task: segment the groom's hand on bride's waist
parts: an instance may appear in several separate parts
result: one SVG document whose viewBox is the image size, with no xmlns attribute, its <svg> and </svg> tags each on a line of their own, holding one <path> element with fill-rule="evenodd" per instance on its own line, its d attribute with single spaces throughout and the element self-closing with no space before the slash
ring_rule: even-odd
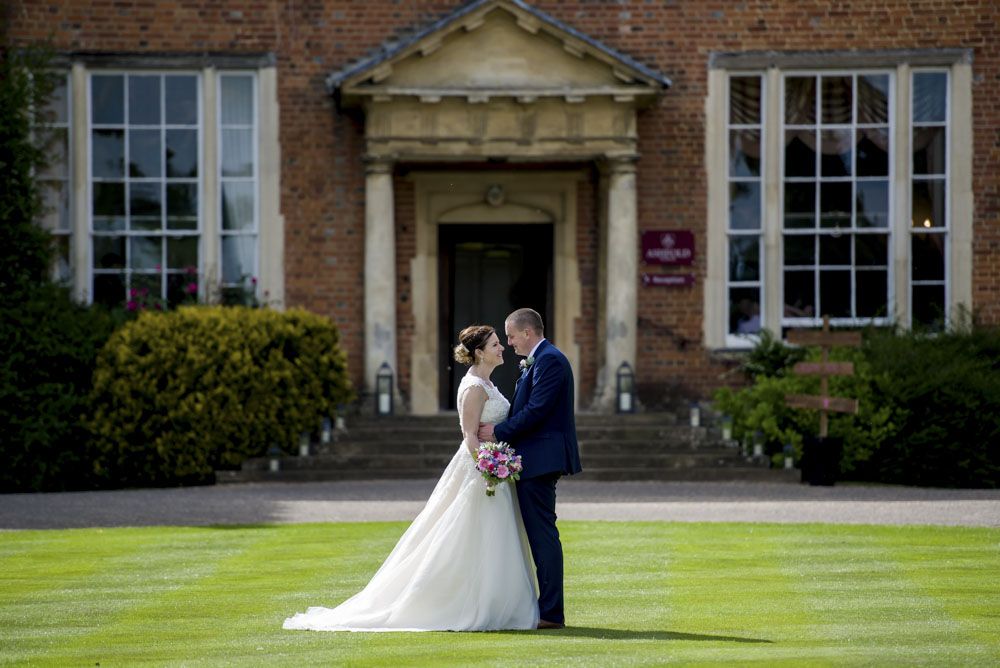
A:
<svg viewBox="0 0 1000 668">
<path fill-rule="evenodd" d="M 492 424 L 487 424 L 481 423 L 478 432 L 478 437 L 481 442 L 495 442 L 494 430 Z"/>
</svg>

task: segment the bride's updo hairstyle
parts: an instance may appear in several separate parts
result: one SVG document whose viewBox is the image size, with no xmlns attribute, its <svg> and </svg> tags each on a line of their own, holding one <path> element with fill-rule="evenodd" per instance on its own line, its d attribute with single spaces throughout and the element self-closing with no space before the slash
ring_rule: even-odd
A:
<svg viewBox="0 0 1000 668">
<path fill-rule="evenodd" d="M 476 363 L 475 351 L 484 347 L 495 330 L 493 327 L 484 325 L 472 325 L 463 329 L 459 334 L 459 343 L 454 349 L 454 359 L 459 363 L 470 366 Z"/>
</svg>

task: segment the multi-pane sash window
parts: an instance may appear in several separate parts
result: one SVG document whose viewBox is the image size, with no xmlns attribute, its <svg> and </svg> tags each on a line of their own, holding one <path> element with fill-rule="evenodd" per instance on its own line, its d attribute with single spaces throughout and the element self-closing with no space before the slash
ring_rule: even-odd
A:
<svg viewBox="0 0 1000 668">
<path fill-rule="evenodd" d="M 251 74 L 224 74 L 219 76 L 219 117 L 220 155 L 219 173 L 221 185 L 221 245 L 222 289 L 224 299 L 237 298 L 248 292 L 257 292 L 258 261 L 257 254 L 258 221 L 257 182 L 258 175 L 257 142 L 256 78 Z"/>
<path fill-rule="evenodd" d="M 71 281 L 71 254 L 70 250 L 72 226 L 70 203 L 70 125 L 70 102 L 68 76 L 62 75 L 56 79 L 56 84 L 43 115 L 48 150 L 46 167 L 38 176 L 44 208 L 41 221 L 42 226 L 53 235 L 55 243 L 55 280 L 62 282 Z"/>
<path fill-rule="evenodd" d="M 913 324 L 941 327 L 945 316 L 946 293 L 948 209 L 947 205 L 948 99 L 948 73 L 944 71 L 915 71 L 912 76 L 912 106 L 911 145 L 912 149 L 911 232 L 911 299 Z"/>
<path fill-rule="evenodd" d="M 116 306 L 138 292 L 176 304 L 189 293 L 199 267 L 200 151 L 201 143 L 199 78 L 196 74 L 105 73 L 90 75 L 90 210 L 93 268 L 92 300 Z"/>
<path fill-rule="evenodd" d="M 892 173 L 891 120 L 892 116 L 891 73 L 867 72 L 863 73 L 786 74 L 783 79 L 782 239 L 783 243 L 783 325 L 814 325 L 824 314 L 844 324 L 875 318 L 890 318 L 890 181 Z"/>
<path fill-rule="evenodd" d="M 728 97 L 728 235 L 728 333 L 735 336 L 755 334 L 761 329 L 762 297 L 762 146 L 762 77 L 758 75 L 734 75 L 729 78 Z"/>
</svg>

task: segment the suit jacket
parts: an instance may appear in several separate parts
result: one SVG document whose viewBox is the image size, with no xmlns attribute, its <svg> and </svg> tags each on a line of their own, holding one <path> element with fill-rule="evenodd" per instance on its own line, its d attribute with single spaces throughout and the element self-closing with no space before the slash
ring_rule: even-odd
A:
<svg viewBox="0 0 1000 668">
<path fill-rule="evenodd" d="M 517 384 L 509 418 L 493 427 L 497 440 L 510 443 L 523 458 L 521 478 L 531 478 L 553 473 L 574 474 L 582 470 L 575 427 L 573 373 L 567 358 L 553 345 L 545 339 L 535 351 L 533 364 L 523 373 Z"/>
</svg>

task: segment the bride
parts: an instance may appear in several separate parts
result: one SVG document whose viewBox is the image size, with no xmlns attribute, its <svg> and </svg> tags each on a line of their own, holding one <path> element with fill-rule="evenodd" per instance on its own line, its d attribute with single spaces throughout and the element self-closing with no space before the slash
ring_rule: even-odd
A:
<svg viewBox="0 0 1000 668">
<path fill-rule="evenodd" d="M 474 463 L 479 444 L 477 433 L 480 422 L 496 423 L 506 418 L 510 404 L 488 378 L 503 361 L 503 348 L 492 326 L 473 325 L 462 330 L 454 354 L 456 360 L 471 367 L 458 386 L 457 404 L 463 440 L 424 507 L 364 589 L 335 608 L 313 607 L 284 621 L 284 629 L 335 631 L 395 631 L 535 629 L 539 619 L 536 584 L 527 540 L 512 483 L 497 485 L 495 496 L 486 496 L 485 483 Z"/>
</svg>

